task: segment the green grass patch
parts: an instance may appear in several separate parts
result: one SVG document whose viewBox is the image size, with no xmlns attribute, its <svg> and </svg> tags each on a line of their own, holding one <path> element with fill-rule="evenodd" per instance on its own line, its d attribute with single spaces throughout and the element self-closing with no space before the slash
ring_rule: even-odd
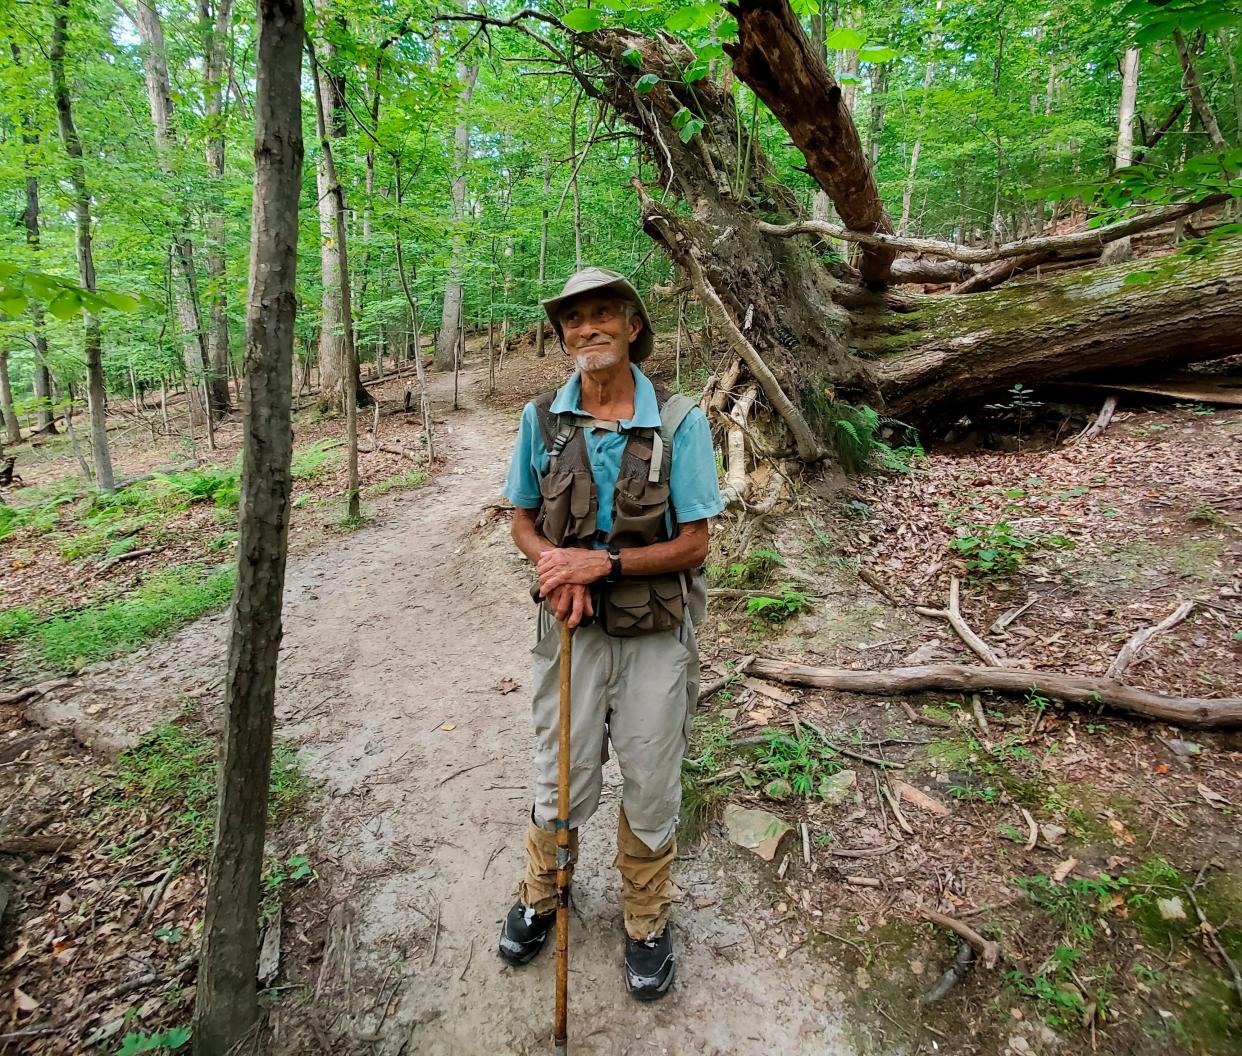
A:
<svg viewBox="0 0 1242 1056">
<path fill-rule="evenodd" d="M 424 470 L 418 469 L 411 469 L 402 473 L 376 481 L 362 488 L 361 493 L 364 498 L 375 498 L 395 491 L 410 490 L 421 486 L 426 482 L 427 476 Z"/>
<path fill-rule="evenodd" d="M 19 636 L 37 660 L 49 668 L 66 671 L 130 651 L 148 639 L 164 635 L 210 610 L 226 604 L 231 594 L 235 573 L 233 567 L 206 572 L 191 566 L 182 566 L 159 574 L 125 597 L 26 627 Z M 20 627 L 23 617 L 12 615 L 24 610 L 10 610 L 8 618 Z"/>
<path fill-rule="evenodd" d="M 164 722 L 152 729 L 139 743 L 118 757 L 115 777 L 109 781 L 109 807 L 154 815 L 173 807 L 167 822 L 165 858 L 176 858 L 182 865 L 207 858 L 215 820 L 218 773 L 217 750 L 212 740 L 178 722 Z M 274 747 L 269 789 L 268 816 L 273 824 L 285 819 L 310 792 L 310 785 L 300 765 L 296 750 L 284 744 Z M 124 846 L 114 848 L 114 853 L 125 853 Z"/>
<path fill-rule="evenodd" d="M 0 612 L 0 642 L 23 637 L 28 634 L 37 625 L 39 618 L 34 611 L 28 608 L 18 608 Z"/>
</svg>

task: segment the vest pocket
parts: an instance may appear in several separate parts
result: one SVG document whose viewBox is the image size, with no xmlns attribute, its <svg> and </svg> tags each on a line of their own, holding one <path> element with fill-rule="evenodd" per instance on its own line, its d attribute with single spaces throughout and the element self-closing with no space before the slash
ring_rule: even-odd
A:
<svg viewBox="0 0 1242 1056">
<path fill-rule="evenodd" d="M 630 488 L 638 481 L 632 479 L 619 481 L 614 494 L 614 519 L 609 541 L 620 547 L 648 545 L 665 537 L 664 525 L 670 491 L 667 484 L 642 481 L 637 494 Z"/>
<path fill-rule="evenodd" d="M 543 502 L 535 527 L 556 546 L 572 545 L 576 542 L 588 540 L 594 536 L 596 507 L 592 478 L 590 472 L 559 470 L 546 473 L 539 483 Z"/>
<path fill-rule="evenodd" d="M 671 630 L 680 627 L 685 613 L 685 606 L 679 577 L 674 573 L 643 579 L 625 579 L 607 585 L 601 609 L 603 627 L 607 634 L 617 637 L 630 637 Z"/>
</svg>

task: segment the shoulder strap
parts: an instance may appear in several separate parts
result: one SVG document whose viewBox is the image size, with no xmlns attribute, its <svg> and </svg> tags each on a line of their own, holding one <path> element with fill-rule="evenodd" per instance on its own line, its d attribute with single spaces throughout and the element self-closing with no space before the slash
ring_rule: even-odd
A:
<svg viewBox="0 0 1242 1056">
<path fill-rule="evenodd" d="M 556 395 L 556 390 L 551 390 L 537 396 L 531 401 L 535 408 L 537 419 L 544 442 L 546 450 L 551 451 L 555 442 L 557 429 L 556 416 L 552 414 L 550 409 Z"/>
<path fill-rule="evenodd" d="M 648 479 L 655 482 L 661 479 L 668 480 L 671 469 L 674 436 L 687 415 L 697 405 L 695 401 L 683 394 L 676 393 L 669 396 L 660 407 L 661 425 L 654 438 L 651 467 Z"/>
</svg>

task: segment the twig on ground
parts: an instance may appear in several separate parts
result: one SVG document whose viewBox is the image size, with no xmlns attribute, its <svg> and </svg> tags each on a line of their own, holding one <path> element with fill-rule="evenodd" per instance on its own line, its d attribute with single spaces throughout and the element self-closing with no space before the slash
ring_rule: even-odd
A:
<svg viewBox="0 0 1242 1056">
<path fill-rule="evenodd" d="M 1034 849 L 1038 842 L 1039 834 L 1039 828 L 1033 816 L 1027 808 L 1019 807 L 1020 812 L 1028 827 L 1028 837 L 1025 849 L 1029 851 Z"/>
<path fill-rule="evenodd" d="M 1094 422 L 1085 429 L 1070 442 L 1071 445 L 1101 435 L 1107 428 L 1111 421 L 1116 410 L 1118 399 L 1115 395 L 1110 395 L 1105 400 L 1103 405 Z"/>
<path fill-rule="evenodd" d="M 464 979 L 472 960 L 474 948 L 474 939 L 471 937 L 468 955 L 465 964 L 461 972 L 458 977 L 459 981 L 464 981 Z"/>
<path fill-rule="evenodd" d="M 439 782 L 437 787 L 442 786 L 457 777 L 488 764 L 493 761 L 489 759 L 460 769 L 444 778 Z"/>
<path fill-rule="evenodd" d="M 968 943 L 982 957 L 984 966 L 989 969 L 995 966 L 1002 952 L 998 943 L 983 938 L 979 933 L 963 922 L 930 909 L 924 908 L 918 912 L 927 920 L 953 931 Z"/>
<path fill-rule="evenodd" d="M 1234 989 L 1241 1004 L 1242 1002 L 1242 974 L 1220 941 L 1216 928 L 1212 925 L 1203 912 L 1194 893 L 1208 867 L 1204 866 L 1200 871 L 1193 885 L 1184 887 L 1200 925 L 1199 930 L 1205 935 L 1225 964 L 1230 974 Z"/>
<path fill-rule="evenodd" d="M 1034 605 L 1037 599 L 1033 593 L 1023 605 L 1012 607 L 994 621 L 990 628 L 991 632 L 995 634 L 1001 634 L 1016 620 Z"/>
<path fill-rule="evenodd" d="M 984 737 L 988 736 L 990 732 L 989 726 L 983 710 L 981 699 L 978 694 L 972 694 L 971 699 L 972 713 L 977 726 Z"/>
<path fill-rule="evenodd" d="M 956 576 L 951 578 L 947 609 L 934 609 L 917 605 L 915 611 L 920 615 L 947 620 L 962 641 L 989 667 L 1002 667 L 1002 663 L 995 653 L 970 627 L 960 613 L 960 583 Z"/>
<path fill-rule="evenodd" d="M 1107 671 L 1106 677 L 1115 680 L 1120 679 L 1127 668 L 1152 639 L 1168 631 L 1188 617 L 1197 605 L 1195 600 L 1180 603 L 1174 611 L 1160 623 L 1141 629 L 1130 638 L 1121 649 Z"/>
<path fill-rule="evenodd" d="M 832 856 L 857 859 L 882 856 L 892 852 L 900 846 L 899 842 L 894 841 L 877 847 L 826 849 L 826 853 Z"/>
<path fill-rule="evenodd" d="M 941 728 L 953 728 L 955 724 L 951 720 L 928 716 L 916 711 L 907 701 L 902 701 L 901 706 L 909 720 L 916 723 Z"/>
<path fill-rule="evenodd" d="M 890 761 L 865 754 L 843 746 L 838 742 L 834 741 L 822 728 L 803 717 L 800 722 L 819 737 L 822 742 L 835 752 L 842 755 L 862 761 L 881 768 L 904 769 L 904 764 Z"/>
</svg>

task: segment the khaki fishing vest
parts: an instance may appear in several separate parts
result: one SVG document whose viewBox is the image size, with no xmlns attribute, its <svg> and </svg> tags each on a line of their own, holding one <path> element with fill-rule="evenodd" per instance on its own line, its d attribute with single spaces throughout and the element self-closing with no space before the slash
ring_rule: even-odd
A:
<svg viewBox="0 0 1242 1056">
<path fill-rule="evenodd" d="M 661 419 L 660 429 L 638 428 L 628 430 L 614 494 L 612 528 L 605 534 L 595 529 L 599 500 L 586 445 L 586 428 L 618 430 L 618 424 L 571 413 L 553 414 L 550 409 L 556 392 L 545 393 L 533 401 L 551 463 L 539 482 L 542 499 L 535 527 L 557 547 L 590 547 L 601 541 L 619 549 L 646 546 L 672 538 L 668 531 L 670 499 L 669 481 L 674 433 L 695 404 L 688 397 L 656 390 Z M 679 628 L 689 607 L 694 623 L 701 621 L 706 601 L 705 579 L 700 571 L 642 576 L 623 575 L 617 582 L 598 581 L 592 588 L 597 620 L 608 635 L 630 637 Z"/>
</svg>

